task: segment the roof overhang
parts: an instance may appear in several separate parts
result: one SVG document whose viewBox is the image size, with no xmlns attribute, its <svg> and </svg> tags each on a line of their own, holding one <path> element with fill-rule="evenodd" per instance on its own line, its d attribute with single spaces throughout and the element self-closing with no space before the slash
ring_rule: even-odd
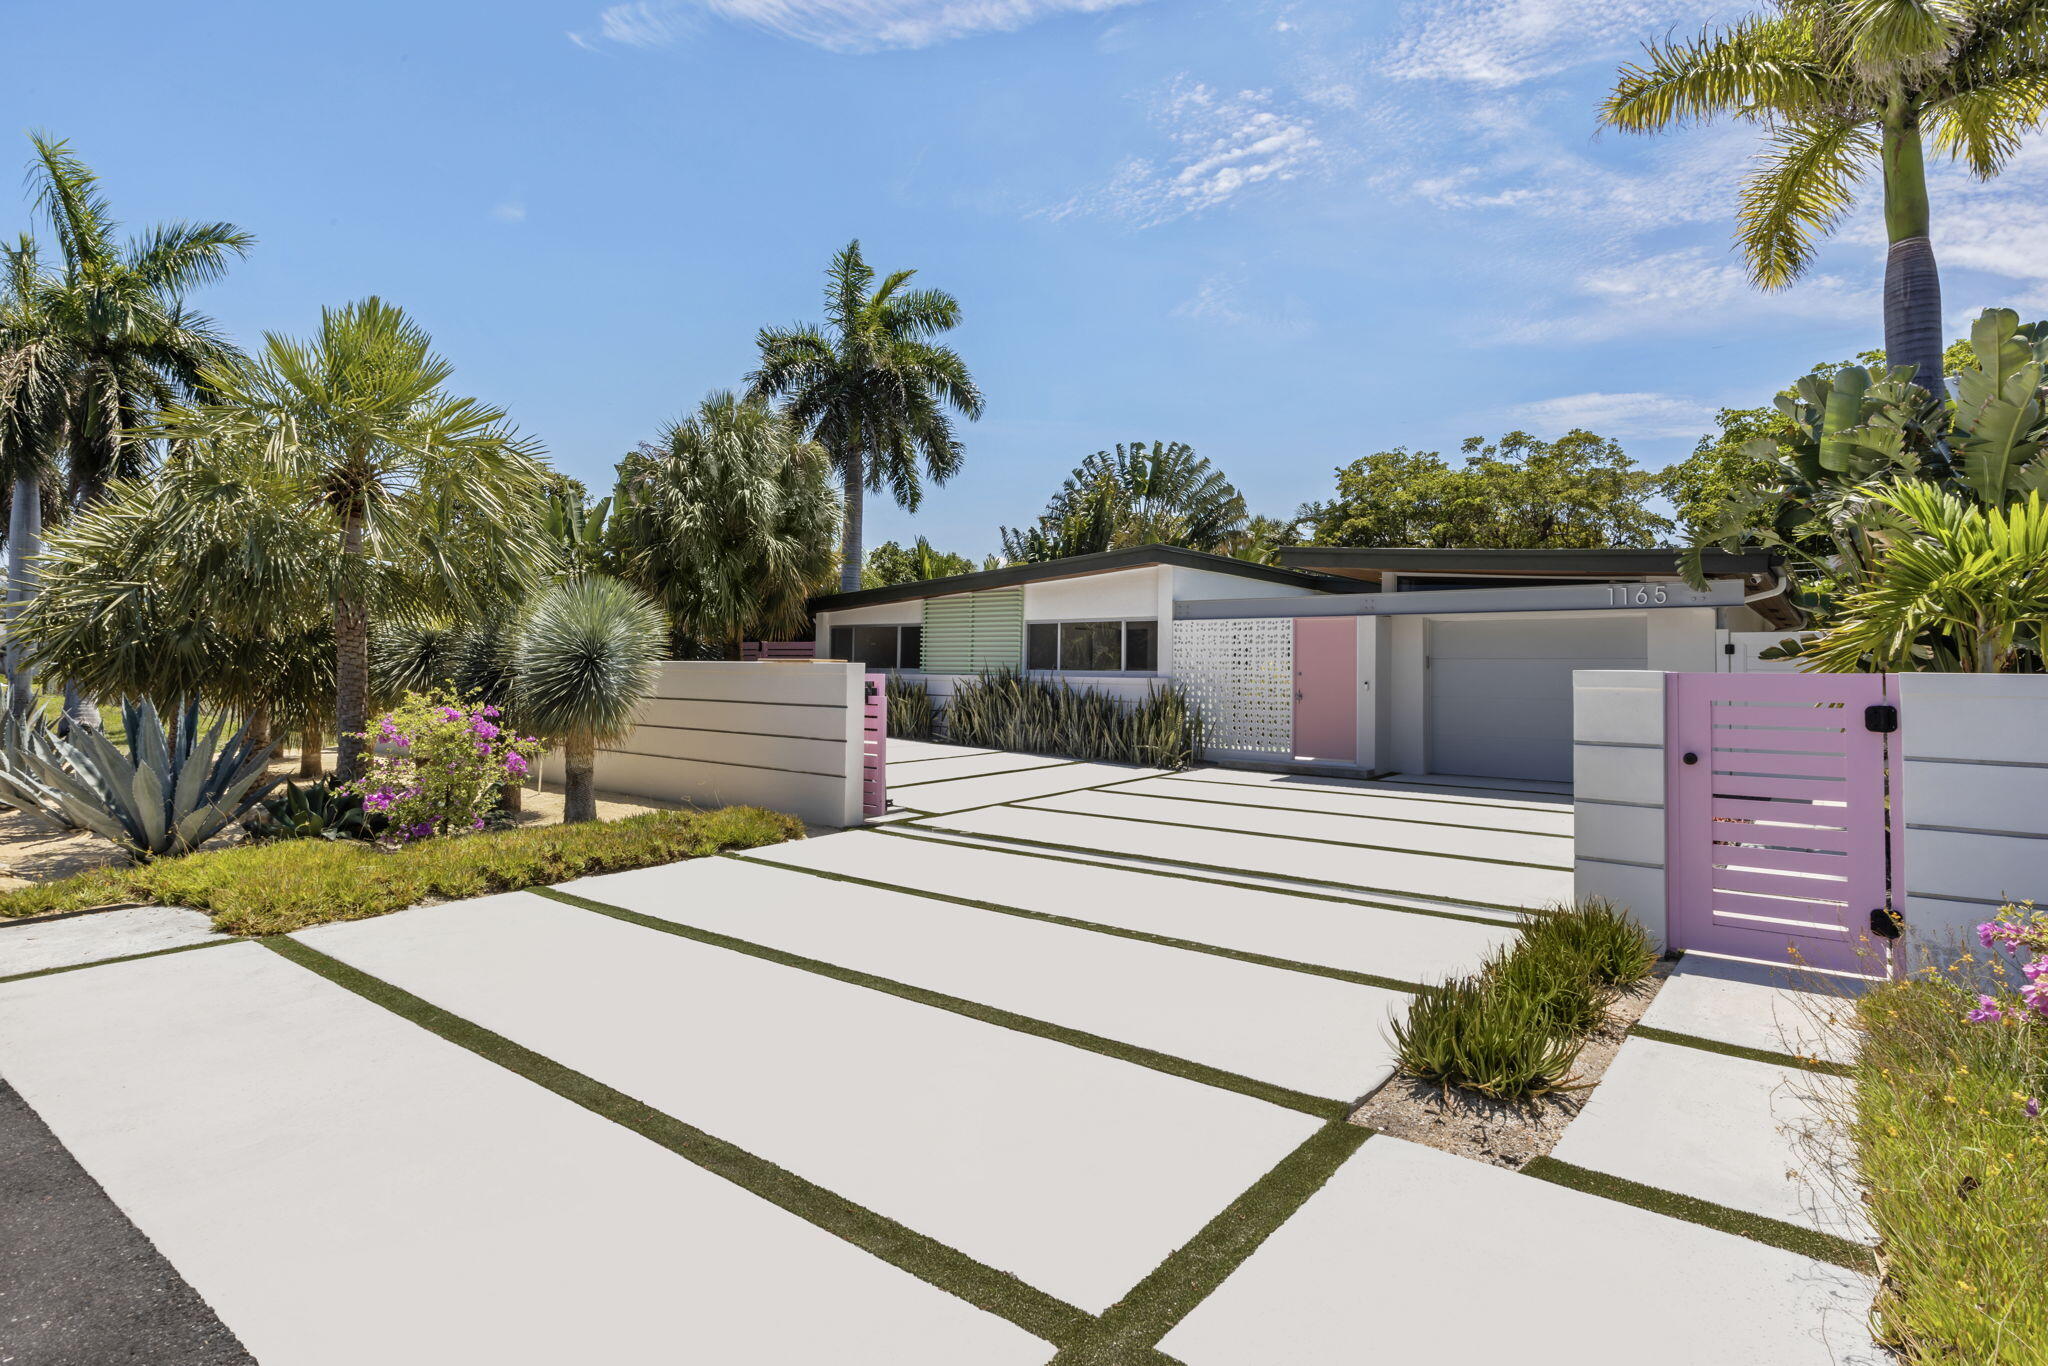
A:
<svg viewBox="0 0 2048 1366">
<path fill-rule="evenodd" d="M 904 602 L 1039 582 L 1086 577 L 1132 569 L 1165 565 L 1230 575 L 1248 580 L 1290 585 L 1321 592 L 1349 593 L 1370 590 L 1368 585 L 1315 572 L 1257 564 L 1235 558 L 1162 545 L 1147 545 L 979 572 L 813 597 L 807 605 L 813 614 Z"/>
<path fill-rule="evenodd" d="M 1524 575 L 1550 578 L 1597 578 L 1621 575 L 1678 575 L 1682 551 L 1667 549 L 1456 549 L 1301 546 L 1278 550 L 1278 559 L 1288 568 L 1376 581 L 1385 573 L 1435 574 Z M 1702 563 L 1708 578 L 1763 578 L 1773 574 L 1779 559 L 1772 551 L 1729 552 L 1711 548 L 1703 553 Z"/>
</svg>

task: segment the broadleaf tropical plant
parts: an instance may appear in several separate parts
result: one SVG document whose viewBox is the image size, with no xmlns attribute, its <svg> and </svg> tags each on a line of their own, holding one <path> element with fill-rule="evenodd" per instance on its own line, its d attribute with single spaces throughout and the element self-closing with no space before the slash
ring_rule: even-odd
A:
<svg viewBox="0 0 2048 1366">
<path fill-rule="evenodd" d="M 1098 451 L 1084 458 L 1050 500 L 1036 526 L 1017 531 L 1001 529 L 1004 554 L 1013 561 L 1029 562 L 1147 544 L 1162 544 L 1204 551 L 1223 550 L 1246 529 L 1247 511 L 1244 498 L 1219 470 L 1183 442 L 1119 443 L 1114 452 Z"/>
</svg>

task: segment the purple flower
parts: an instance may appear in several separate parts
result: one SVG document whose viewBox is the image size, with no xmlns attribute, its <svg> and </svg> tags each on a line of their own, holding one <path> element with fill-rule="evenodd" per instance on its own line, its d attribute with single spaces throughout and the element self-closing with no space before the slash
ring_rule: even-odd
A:
<svg viewBox="0 0 2048 1366">
<path fill-rule="evenodd" d="M 514 776 L 524 776 L 529 770 L 529 764 L 526 757 L 515 751 L 507 754 L 504 761 L 504 767 L 507 774 Z"/>
<path fill-rule="evenodd" d="M 414 825 L 408 829 L 407 834 L 409 838 L 417 839 L 431 836 L 434 832 L 432 824 L 428 822 L 423 822 Z"/>
<path fill-rule="evenodd" d="M 1997 921 L 1979 923 L 1977 930 L 1978 936 L 1983 947 L 1992 948 L 2000 935 L 2000 927 Z"/>
<path fill-rule="evenodd" d="M 443 721 L 457 722 L 464 719 L 464 714 L 459 708 L 445 705 L 437 709 L 437 714 Z"/>
<path fill-rule="evenodd" d="M 472 830 L 481 830 L 485 828 L 486 822 L 482 815 L 474 819 L 471 826 Z"/>
<path fill-rule="evenodd" d="M 1967 1014 L 1966 1018 L 1969 1022 L 1976 1023 L 1999 1021 L 2005 1018 L 2003 1010 L 1993 996 L 1981 993 L 1978 997 L 1978 1007 Z"/>
<path fill-rule="evenodd" d="M 2030 1098 L 2025 1102 L 2024 1111 L 2028 1118 L 2033 1119 L 2039 1118 L 2042 1112 L 2041 1101 L 2037 1098 Z"/>
<path fill-rule="evenodd" d="M 472 733 L 484 739 L 491 739 L 501 734 L 501 729 L 490 721 L 480 716 L 472 719 L 470 727 Z"/>
<path fill-rule="evenodd" d="M 480 709 L 480 715 L 491 718 L 496 718 L 502 715 L 500 709 L 494 706 L 486 705 Z"/>
</svg>

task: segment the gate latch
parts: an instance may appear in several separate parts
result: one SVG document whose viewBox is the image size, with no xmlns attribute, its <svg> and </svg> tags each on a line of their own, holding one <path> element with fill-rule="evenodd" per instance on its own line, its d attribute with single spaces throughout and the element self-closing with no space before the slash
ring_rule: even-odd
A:
<svg viewBox="0 0 2048 1366">
<path fill-rule="evenodd" d="M 1864 723 L 1867 731 L 1882 734 L 1892 734 L 1898 730 L 1898 711 L 1895 704 L 1875 704 L 1867 706 L 1864 710 Z"/>
<path fill-rule="evenodd" d="M 1885 907 L 1872 909 L 1870 916 L 1870 930 L 1874 936 L 1888 940 L 1895 940 L 1901 936 L 1902 922 L 1895 912 Z"/>
</svg>

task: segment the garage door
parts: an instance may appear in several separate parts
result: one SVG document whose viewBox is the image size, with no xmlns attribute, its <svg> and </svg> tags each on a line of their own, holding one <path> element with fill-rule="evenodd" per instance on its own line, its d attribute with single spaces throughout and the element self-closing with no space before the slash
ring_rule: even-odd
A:
<svg viewBox="0 0 2048 1366">
<path fill-rule="evenodd" d="M 1437 773 L 1570 781 L 1572 772 L 1572 673 L 1578 669 L 1641 669 L 1646 667 L 1646 622 L 1639 613 L 1550 619 L 1533 615 L 1503 620 L 1432 619 L 1428 624 L 1427 717 L 1429 768 Z"/>
</svg>

